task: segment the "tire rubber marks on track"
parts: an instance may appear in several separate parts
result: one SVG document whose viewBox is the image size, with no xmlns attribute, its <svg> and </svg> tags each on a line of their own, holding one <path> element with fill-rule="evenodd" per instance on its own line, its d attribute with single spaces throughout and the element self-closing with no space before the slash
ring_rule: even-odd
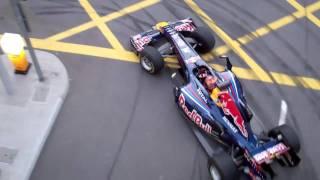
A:
<svg viewBox="0 0 320 180">
<path fill-rule="evenodd" d="M 258 65 L 240 46 L 246 44 L 247 44 L 253 40 L 266 35 L 273 31 L 285 26 L 296 21 L 298 19 L 304 17 L 309 14 L 302 11 L 303 9 L 310 14 L 320 9 L 320 2 L 313 3 L 305 8 L 301 7 L 295 12 L 289 15 L 270 23 L 263 27 L 259 28 L 252 32 L 237 39 L 236 41 L 232 39 L 220 28 L 217 25 L 193 0 L 184 0 L 192 10 L 198 14 L 203 21 L 228 45 L 229 45 L 230 49 L 226 46 L 217 47 L 221 52 L 226 53 L 231 49 L 238 55 L 248 64 L 251 69 L 252 73 L 249 77 L 253 80 L 259 80 L 270 83 L 274 81 L 280 85 L 295 86 L 299 85 L 308 88 L 316 90 L 320 90 L 320 81 L 312 78 L 300 76 L 290 76 L 284 73 L 270 72 L 271 76 Z M 241 79 L 244 72 L 239 73 L 235 72 Z M 206 55 L 205 58 L 210 58 L 210 55 Z M 221 55 L 216 53 L 213 49 L 213 52 L 217 55 Z M 269 78 L 272 77 L 273 81 Z M 295 1 L 293 0 L 287 0 L 290 1 Z"/>
<path fill-rule="evenodd" d="M 144 0 L 126 7 L 120 10 L 109 14 L 105 16 L 100 17 L 100 21 L 104 23 L 106 23 L 121 17 L 140 10 L 153 5 L 161 1 L 159 0 Z M 78 26 L 72 28 L 65 31 L 52 36 L 47 38 L 47 40 L 57 41 L 60 40 L 64 39 L 79 33 L 94 27 L 96 27 L 96 25 L 93 21 L 89 21 Z"/>
<path fill-rule="evenodd" d="M 58 41 L 82 32 L 91 28 L 102 26 L 105 26 L 101 28 L 105 36 L 113 47 L 117 47 L 117 42 L 119 42 L 110 30 L 105 23 L 109 22 L 116 19 L 147 7 L 151 6 L 161 1 L 162 0 L 145 0 L 126 7 L 118 11 L 109 14 L 105 16 L 100 17 L 92 7 L 87 0 L 79 0 L 88 14 L 93 20 L 67 30 L 47 38 L 48 39 L 40 39 L 32 38 L 31 40 L 34 47 L 40 49 L 61 52 L 98 57 L 107 58 L 123 61 L 138 63 L 139 61 L 135 54 L 129 51 L 123 49 L 121 44 L 118 44 L 119 48 L 115 49 L 77 44 L 62 42 L 58 42 Z M 239 49 L 241 45 L 247 44 L 256 39 L 296 21 L 296 20 L 306 16 L 310 17 L 310 14 L 320 9 L 320 1 L 304 7 L 295 8 L 298 10 L 297 11 L 289 15 L 270 23 L 263 27 L 259 28 L 254 31 L 235 40 L 231 40 L 232 45 Z M 320 81 L 317 79 L 301 76 L 290 76 L 286 74 L 275 72 L 269 72 L 274 81 L 279 84 L 289 86 L 296 86 L 300 85 L 306 88 L 316 90 L 320 90 Z M 249 80 L 261 80 L 253 71 L 254 70 L 238 67 L 233 67 L 233 71 L 239 78 Z M 231 50 L 226 44 L 221 46 L 217 47 L 212 51 L 215 56 L 226 54 Z M 165 58 L 165 62 L 169 62 L 168 67 L 179 68 L 178 64 L 169 64 L 177 62 L 175 58 Z M 209 64 L 217 70 L 224 70 L 223 66 L 216 64 Z M 213 58 L 212 53 L 209 53 L 203 56 L 204 59 L 208 60 Z M 288 2 L 294 2 L 294 0 L 288 0 Z M 115 41 L 111 40 L 115 37 Z M 254 66 L 255 62 L 252 63 Z"/>
<path fill-rule="evenodd" d="M 185 0 L 185 1 L 190 8 L 197 14 L 198 14 L 203 21 L 223 40 L 239 57 L 241 57 L 253 71 L 257 77 L 259 77 L 260 80 L 264 82 L 269 82 L 269 83 L 273 82 L 269 74 L 264 70 L 243 50 L 238 42 L 234 40 L 217 25 L 214 20 L 213 20 L 195 3 L 191 0 Z"/>
<path fill-rule="evenodd" d="M 300 9 L 300 12 L 299 10 L 290 14 L 265 25 L 265 26 L 259 28 L 251 32 L 236 39 L 237 43 L 238 41 L 240 45 L 245 45 L 251 42 L 256 39 L 260 38 L 268 34 L 273 31 L 275 31 L 294 22 L 299 19 L 305 17 L 306 13 Z M 223 45 L 216 48 L 210 53 L 208 53 L 205 57 L 205 59 L 211 59 L 214 57 L 210 54 L 216 54 L 214 55 L 219 56 L 227 53 L 231 50 L 227 45 Z M 307 12 L 312 13 L 316 11 L 320 10 L 320 1 L 309 5 L 305 8 Z"/>
</svg>

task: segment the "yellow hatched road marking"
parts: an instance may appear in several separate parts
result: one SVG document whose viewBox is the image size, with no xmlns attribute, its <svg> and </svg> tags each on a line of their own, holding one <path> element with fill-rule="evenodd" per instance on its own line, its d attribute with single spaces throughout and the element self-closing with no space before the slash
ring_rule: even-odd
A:
<svg viewBox="0 0 320 180">
<path fill-rule="evenodd" d="M 53 51 L 63 52 L 91 56 L 106 58 L 136 63 L 139 63 L 138 57 L 133 53 L 129 51 L 117 49 L 113 49 L 93 46 L 52 41 L 55 40 L 59 40 L 71 36 L 96 26 L 97 22 L 91 21 L 51 37 L 46 40 L 32 38 L 32 45 L 36 48 Z M 269 33 L 293 22 L 300 18 L 304 17 L 311 13 L 320 9 L 320 2 L 316 2 L 306 7 L 307 15 L 300 7 L 296 12 L 270 23 L 263 27 L 259 28 L 252 32 L 239 38 L 235 41 L 230 38 L 231 42 L 233 46 L 241 46 L 241 44 L 246 44 L 257 38 L 265 35 Z M 305 88 L 316 90 L 320 90 L 320 80 L 314 78 L 302 76 L 291 76 L 283 73 L 275 72 L 269 72 L 275 83 L 288 86 L 301 86 Z M 115 19 L 159 2 L 161 0 L 146 0 L 139 3 L 127 7 L 103 17 L 95 16 L 99 18 L 99 23 L 103 23 L 111 21 Z M 239 78 L 249 80 L 262 80 L 252 71 L 254 70 L 238 67 L 233 67 L 233 71 Z M 210 55 L 210 53 L 203 56 L 204 59 L 208 60 L 220 55 L 224 54 L 231 50 L 227 45 L 216 47 Z M 165 58 L 165 61 L 168 62 L 167 66 L 177 68 L 179 67 L 176 58 Z M 212 67 L 218 70 L 222 70 L 225 68 L 221 65 L 209 63 Z M 87 11 L 90 17 L 92 16 L 92 11 L 88 7 Z"/>
<path fill-rule="evenodd" d="M 291 76 L 283 73 L 275 72 L 270 72 L 270 73 L 274 80 L 276 84 L 294 87 L 297 86 L 301 86 L 308 89 L 316 90 L 320 91 L 320 80 L 314 78 L 302 76 Z M 244 68 L 238 67 L 233 67 L 232 71 L 238 78 L 247 80 L 251 80 L 260 81 L 260 80 L 255 74 L 252 70 Z M 213 67 L 215 69 L 219 71 L 223 71 L 224 67 L 218 64 L 210 64 L 212 63 L 208 64 Z M 173 68 L 177 68 L 181 67 L 177 64 L 174 64 L 168 63 L 167 66 Z"/>
<path fill-rule="evenodd" d="M 113 49 L 100 47 L 93 46 L 68 43 L 38 39 L 32 38 L 32 45 L 36 48 L 47 50 L 54 51 L 69 53 L 83 55 L 99 57 L 114 59 L 122 61 L 134 62 L 138 62 L 137 56 L 132 52 L 124 50 Z"/>
<path fill-rule="evenodd" d="M 320 28 L 320 19 L 315 16 L 316 15 L 310 14 L 307 13 L 308 19 L 312 22 L 317 26 Z"/>
<path fill-rule="evenodd" d="M 297 85 L 294 81 L 291 76 L 281 73 L 272 72 L 270 73 L 273 78 L 274 79 L 276 83 L 289 86 L 295 86 Z"/>
<path fill-rule="evenodd" d="M 198 5 L 191 0 L 185 0 L 185 1 L 192 10 L 198 14 L 203 21 L 224 41 L 236 54 L 242 58 L 253 71 L 260 80 L 266 82 L 273 82 L 268 73 L 261 68 L 244 50 L 240 47 L 240 44 L 235 41 L 228 35 L 219 27 L 216 24 Z"/>
<path fill-rule="evenodd" d="M 315 90 L 320 90 L 320 81 L 316 79 L 308 77 L 300 76 L 296 76 L 298 77 L 295 77 L 298 81 L 299 82 L 301 83 L 303 87 Z"/>
<path fill-rule="evenodd" d="M 99 16 L 95 10 L 88 1 L 89 0 L 79 0 L 79 1 L 81 5 L 90 17 L 95 24 L 99 29 L 104 36 L 109 42 L 113 48 L 117 49 L 124 50 L 123 46 L 121 44 L 110 29 L 102 20 L 101 22 L 101 17 Z"/>
<path fill-rule="evenodd" d="M 256 39 L 264 36 L 268 34 L 273 31 L 277 30 L 294 22 L 297 20 L 302 18 L 306 16 L 305 12 L 299 10 L 291 14 L 283 17 L 270 23 L 251 32 L 236 39 L 241 45 L 245 45 Z M 231 50 L 225 44 L 214 49 L 211 53 L 217 55 L 215 56 L 219 56 L 227 53 Z M 305 8 L 308 14 L 310 14 L 316 11 L 320 10 L 320 1 L 317 2 L 309 5 Z M 220 48 L 224 51 L 215 51 L 215 50 Z M 314 20 L 315 22 L 318 20 Z"/>
<path fill-rule="evenodd" d="M 307 18 L 308 19 L 317 26 L 320 27 L 320 21 L 316 16 L 311 13 L 315 12 L 310 8 L 305 8 L 295 0 L 287 0 L 289 4 L 299 11 L 303 13 L 304 13 L 304 14 Z M 320 2 L 316 3 L 314 3 L 315 5 L 315 7 L 320 9 Z"/>
<path fill-rule="evenodd" d="M 101 18 L 100 20 L 105 23 L 121 17 L 129 14 L 147 7 L 155 4 L 161 1 L 162 0 L 146 0 L 142 1 L 126 7 L 120 10 L 109 14 L 105 16 L 99 17 Z M 81 25 L 74 27 L 65 31 L 49 37 L 46 39 L 50 40 L 55 41 L 61 40 L 79 33 L 83 31 L 87 30 L 96 26 L 94 22 L 93 21 L 89 21 L 89 22 L 81 24 Z"/>
<path fill-rule="evenodd" d="M 52 51 L 62 52 L 89 56 L 105 58 L 129 62 L 138 63 L 139 60 L 135 53 L 129 51 L 98 47 L 94 46 L 69 43 L 52 41 L 41 39 L 31 38 L 32 44 L 34 48 Z M 274 72 L 270 72 L 276 83 L 281 84 L 279 85 L 296 86 L 300 85 L 306 88 L 316 90 L 320 90 L 320 80 L 314 78 L 302 76 L 292 76 L 282 73 Z M 239 78 L 248 80 L 252 80 L 261 81 L 255 74 L 252 70 L 240 67 L 233 67 L 233 71 Z M 168 62 L 167 66 L 176 68 L 180 66 L 176 62 L 175 58 L 165 58 L 166 62 Z M 220 65 L 210 63 L 211 66 L 217 70 L 220 71 L 224 69 L 224 67 Z M 0 39 L 2 36 L 0 33 Z"/>
</svg>

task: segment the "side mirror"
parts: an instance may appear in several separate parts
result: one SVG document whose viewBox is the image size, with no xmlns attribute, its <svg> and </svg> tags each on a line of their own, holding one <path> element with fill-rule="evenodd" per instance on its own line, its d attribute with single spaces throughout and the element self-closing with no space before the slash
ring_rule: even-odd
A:
<svg viewBox="0 0 320 180">
<path fill-rule="evenodd" d="M 226 61 L 226 69 L 231 71 L 232 69 L 232 65 L 230 61 L 228 56 L 224 55 L 219 57 L 222 59 L 225 59 Z"/>
<path fill-rule="evenodd" d="M 177 74 L 175 71 L 173 74 L 172 72 L 171 79 L 173 84 L 177 87 L 179 87 L 180 84 L 177 78 Z"/>
</svg>

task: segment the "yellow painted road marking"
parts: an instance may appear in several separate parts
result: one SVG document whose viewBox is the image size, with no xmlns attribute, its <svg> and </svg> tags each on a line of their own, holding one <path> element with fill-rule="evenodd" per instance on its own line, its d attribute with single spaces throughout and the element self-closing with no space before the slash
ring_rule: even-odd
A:
<svg viewBox="0 0 320 180">
<path fill-rule="evenodd" d="M 202 56 L 204 60 L 208 61 L 225 54 L 228 52 L 229 52 L 230 48 L 229 47 L 225 45 L 220 45 L 222 46 L 216 47 L 211 51 L 212 52 L 207 53 Z"/>
<path fill-rule="evenodd" d="M 98 47 L 94 46 L 69 43 L 61 42 L 51 41 L 44 39 L 31 38 L 31 41 L 34 48 L 52 51 L 68 53 L 97 57 L 129 62 L 138 63 L 139 60 L 135 53 L 129 51 Z M 320 90 L 320 80 L 314 78 L 302 76 L 290 76 L 284 73 L 270 72 L 270 73 L 275 80 L 275 82 L 281 85 L 294 86 L 302 86 L 305 88 L 316 90 Z M 252 70 L 240 67 L 233 66 L 233 71 L 239 78 L 248 80 L 252 80 L 261 81 L 255 74 Z M 173 58 L 166 59 L 166 62 L 172 63 L 169 66 L 179 67 L 176 60 L 174 62 Z M 214 68 L 219 71 L 223 70 L 224 68 L 223 66 L 216 64 L 209 64 Z M 0 33 L 0 39 L 2 36 Z M 297 83 L 293 82 L 299 82 Z"/>
<path fill-rule="evenodd" d="M 310 89 L 316 90 L 320 90 L 320 80 L 314 78 L 302 76 L 290 76 L 286 74 L 282 73 L 274 72 L 270 72 L 273 77 L 278 84 L 282 85 L 293 86 L 297 86 L 299 85 L 305 88 Z"/>
<path fill-rule="evenodd" d="M 304 13 L 304 14 L 307 18 L 308 19 L 317 26 L 320 27 L 320 21 L 316 16 L 312 14 L 314 12 L 310 10 L 312 9 L 308 8 L 305 8 L 295 0 L 287 0 L 289 4 L 299 11 L 303 13 Z M 320 2 L 316 3 L 318 4 L 314 3 L 316 7 L 316 8 L 320 8 Z"/>
<path fill-rule="evenodd" d="M 279 19 L 269 23 L 265 26 L 259 28 L 249 33 L 238 38 L 237 39 L 238 42 L 242 45 L 243 45 L 247 44 L 256 39 L 264 36 L 268 34 L 273 31 L 277 30 L 294 22 L 297 20 L 302 18 L 306 16 L 305 12 L 299 10 L 297 11 L 292 13 Z M 231 50 L 225 44 L 214 49 L 211 53 L 217 55 L 215 56 L 219 56 L 227 53 Z M 320 10 L 320 1 L 317 2 L 309 5 L 305 8 L 308 14 L 314 13 L 316 11 Z M 214 50 L 219 49 L 224 50 L 222 51 L 216 51 Z M 314 20 L 315 22 L 318 20 Z"/>
<path fill-rule="evenodd" d="M 62 42 L 58 42 L 41 39 L 31 38 L 32 44 L 35 48 L 52 51 L 62 52 L 75 54 L 105 58 L 123 61 L 137 63 L 139 62 L 138 57 L 133 53 L 129 51 L 124 50 L 118 50 L 93 46 L 76 44 Z M 302 76 L 291 76 L 283 73 L 275 72 L 269 72 L 277 84 L 289 86 L 301 86 L 308 89 L 316 90 L 320 90 L 320 80 L 314 78 Z M 254 80 L 258 81 L 260 80 L 255 74 L 252 70 L 240 67 L 233 67 L 233 71 L 239 78 L 249 80 Z M 167 65 L 170 67 L 178 68 L 177 60 L 174 58 L 166 58 Z M 216 64 L 209 64 L 218 71 L 222 71 L 224 68 L 223 66 Z M 0 40 L 2 36 L 0 33 Z"/>
<path fill-rule="evenodd" d="M 273 78 L 274 79 L 276 83 L 289 86 L 295 86 L 297 85 L 294 81 L 291 76 L 281 73 L 272 72 L 270 73 Z"/>
<path fill-rule="evenodd" d="M 316 79 L 308 77 L 298 76 L 296 78 L 302 85 L 304 87 L 309 89 L 320 90 L 320 81 Z"/>
<path fill-rule="evenodd" d="M 106 58 L 124 61 L 137 63 L 139 62 L 138 58 L 134 53 L 124 50 L 120 50 L 84 45 L 51 41 L 49 40 L 38 39 L 32 38 L 32 45 L 36 48 L 53 51 L 63 52 L 84 55 Z M 300 10 L 292 14 L 279 19 L 266 25 L 247 35 L 238 38 L 237 41 L 243 44 L 247 44 L 254 39 L 265 35 L 271 32 L 271 31 L 267 29 L 275 30 L 291 23 L 300 18 L 304 17 L 306 15 Z M 273 72 L 269 73 L 277 84 L 289 86 L 301 86 L 305 88 L 316 90 L 320 90 L 320 80 L 314 78 L 302 76 L 291 76 L 283 73 Z M 254 80 L 261 81 L 252 70 L 239 67 L 233 67 L 233 71 L 240 79 Z M 63 34 L 67 32 L 60 33 L 55 38 L 64 38 L 91 28 L 95 27 L 95 23 L 92 21 L 71 29 L 71 34 Z M 213 54 L 208 54 L 202 57 L 207 60 L 216 56 L 227 53 L 230 49 L 228 46 L 221 46 L 214 49 Z M 125 8 L 117 12 L 112 13 L 106 16 L 101 17 L 104 23 L 125 15 L 128 11 Z M 320 1 L 306 7 L 306 11 L 311 13 L 320 9 Z M 165 61 L 169 63 L 167 65 L 170 67 L 179 67 L 175 58 L 166 58 Z M 224 70 L 223 66 L 216 64 L 209 64 L 217 70 Z M 134 7 L 129 11 L 135 11 L 140 9 L 136 4 L 126 8 Z M 233 42 L 235 45 L 240 46 L 238 42 Z M 145 2 L 152 2 L 150 1 L 142 1 Z M 55 40 L 54 36 L 52 39 Z M 174 63 L 176 64 L 169 64 Z"/>
<path fill-rule="evenodd" d="M 111 13 L 105 16 L 101 17 L 101 21 L 105 23 L 129 14 L 147 7 L 155 4 L 161 1 L 162 0 L 146 0 L 139 2 L 124 8 L 116 12 Z M 56 41 L 61 40 L 79 33 L 89 29 L 95 27 L 95 23 L 93 21 L 89 21 L 89 22 L 81 24 L 81 25 L 74 27 L 65 31 L 52 36 L 47 38 L 49 40 Z"/>
<path fill-rule="evenodd" d="M 315 16 L 316 15 L 310 14 L 307 12 L 308 19 L 312 22 L 317 26 L 320 28 L 320 19 Z"/>
<path fill-rule="evenodd" d="M 259 79 L 251 69 L 248 69 L 240 67 L 234 67 L 233 66 L 232 71 L 238 78 L 249 80 L 254 80 L 259 81 Z M 217 64 L 210 63 L 209 65 L 213 67 L 213 68 L 218 71 L 222 71 L 226 68 L 224 66 Z"/>
<path fill-rule="evenodd" d="M 53 51 L 63 52 L 76 54 L 83 55 L 99 57 L 114 59 L 123 61 L 134 62 L 138 62 L 138 59 L 136 55 L 132 52 L 124 50 L 120 50 L 107 48 L 93 46 L 76 44 L 60 42 L 32 38 L 32 45 L 36 48 Z"/>
<path fill-rule="evenodd" d="M 95 23 L 91 21 L 86 23 L 85 23 L 79 26 L 74 27 L 67 30 L 54 35 L 47 38 L 47 40 L 54 41 L 58 41 L 69 37 L 82 32 L 94 27 L 95 27 Z"/>
<path fill-rule="evenodd" d="M 275 21 L 270 23 L 263 27 L 259 28 L 252 32 L 237 39 L 242 45 L 247 44 L 253 40 L 257 38 L 262 37 L 268 34 L 273 31 L 277 30 L 285 26 L 294 22 L 298 19 L 304 17 L 303 13 L 299 11 L 296 11 L 296 12 L 281 18 Z"/>
<path fill-rule="evenodd" d="M 290 86 L 292 87 L 299 86 L 303 87 L 307 89 L 317 90 L 320 91 L 320 80 L 314 78 L 302 76 L 291 76 L 283 73 L 275 72 L 270 72 L 270 73 L 274 79 L 275 83 L 279 84 L 280 85 Z M 260 80 L 255 74 L 252 70 L 244 68 L 238 67 L 233 67 L 232 71 L 238 78 L 246 80 L 251 80 L 260 81 Z M 223 71 L 224 67 L 218 64 L 208 64 L 218 71 Z M 173 68 L 178 68 L 181 67 L 177 64 L 168 63 L 167 66 Z"/>
<path fill-rule="evenodd" d="M 268 73 L 261 68 L 245 51 L 241 48 L 239 43 L 235 41 L 228 35 L 219 27 L 216 24 L 198 5 L 191 0 L 185 0 L 185 1 L 192 10 L 197 13 L 204 22 L 222 39 L 236 54 L 242 58 L 253 71 L 256 75 L 256 76 L 260 78 L 261 81 L 268 82 L 270 83 L 273 82 Z"/>
<path fill-rule="evenodd" d="M 121 44 L 110 29 L 101 19 L 101 18 L 97 13 L 95 10 L 88 1 L 89 0 L 79 0 L 79 1 L 81 5 L 90 17 L 95 24 L 99 29 L 104 36 L 109 42 L 113 48 L 117 49 L 124 50 L 123 46 Z"/>
</svg>

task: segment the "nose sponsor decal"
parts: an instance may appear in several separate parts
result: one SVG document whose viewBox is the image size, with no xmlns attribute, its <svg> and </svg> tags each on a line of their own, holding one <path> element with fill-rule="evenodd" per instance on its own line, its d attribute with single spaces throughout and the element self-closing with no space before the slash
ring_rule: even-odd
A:
<svg viewBox="0 0 320 180">
<path fill-rule="evenodd" d="M 221 103 L 223 112 L 226 114 L 224 115 L 229 115 L 233 118 L 234 122 L 234 123 L 238 128 L 244 137 L 248 138 L 248 134 L 246 129 L 245 126 L 244 121 L 236 105 L 228 93 L 229 92 L 221 92 L 219 95 L 219 99 Z"/>
<path fill-rule="evenodd" d="M 183 94 L 180 94 L 178 101 L 179 101 L 179 104 L 184 112 L 188 117 L 188 118 L 201 128 L 208 133 L 212 134 L 212 127 L 207 123 L 204 124 L 203 121 L 202 117 L 198 114 L 196 110 L 194 108 L 191 112 L 188 108 L 185 103 L 185 98 Z"/>
</svg>

